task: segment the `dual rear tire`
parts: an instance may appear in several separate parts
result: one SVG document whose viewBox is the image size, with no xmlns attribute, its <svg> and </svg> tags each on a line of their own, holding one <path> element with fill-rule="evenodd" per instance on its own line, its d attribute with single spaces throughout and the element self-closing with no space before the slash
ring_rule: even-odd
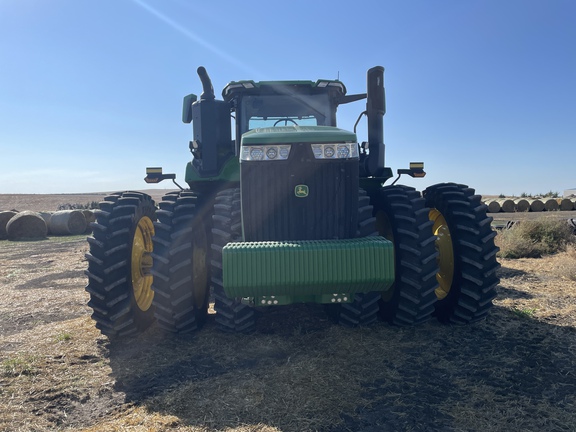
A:
<svg viewBox="0 0 576 432">
<path fill-rule="evenodd" d="M 88 282 L 86 289 L 90 295 L 89 305 L 93 311 L 92 316 L 101 332 L 111 338 L 131 336 L 144 331 L 156 320 L 162 329 L 176 333 L 188 333 L 201 327 L 206 319 L 209 300 L 210 275 L 209 262 L 211 217 L 205 211 L 212 208 L 211 203 L 205 203 L 193 192 L 183 191 L 165 196 L 157 210 L 150 196 L 137 192 L 126 192 L 114 194 L 105 198 L 96 214 L 96 221 L 93 225 L 93 237 L 88 238 L 90 250 L 86 257 L 89 264 L 87 272 Z"/>
<path fill-rule="evenodd" d="M 449 183 L 444 183 L 429 187 L 423 193 L 426 204 L 430 209 L 430 219 L 433 223 L 433 232 L 436 237 L 436 247 L 439 253 L 437 278 L 438 286 L 435 291 L 437 299 L 434 313 L 438 320 L 446 323 L 467 324 L 483 319 L 487 314 L 492 305 L 492 301 L 496 296 L 496 287 L 500 281 L 496 273 L 499 266 L 496 257 L 498 250 L 494 243 L 496 233 L 491 227 L 492 218 L 486 216 L 486 207 L 474 190 L 464 185 Z"/>
<path fill-rule="evenodd" d="M 382 294 L 380 302 L 380 315 L 383 320 L 400 325 L 412 325 L 421 323 L 434 316 L 442 323 L 467 324 L 483 319 L 487 314 L 496 295 L 496 287 L 499 282 L 496 272 L 499 266 L 496 259 L 497 248 L 494 243 L 495 232 L 491 228 L 491 218 L 486 215 L 486 207 L 472 189 L 466 186 L 452 183 L 444 183 L 428 187 L 422 195 L 414 189 L 406 186 L 389 186 L 382 188 L 372 201 L 376 217 L 378 233 L 394 242 L 396 279 L 391 291 Z"/>
<path fill-rule="evenodd" d="M 437 266 L 437 252 L 435 246 L 435 239 L 432 233 L 432 223 L 428 217 L 429 210 L 419 193 L 415 189 L 404 186 L 387 186 L 378 191 L 378 195 L 372 198 L 378 234 L 393 242 L 395 254 L 395 282 L 390 290 L 382 293 L 380 300 L 380 318 L 392 324 L 407 326 L 419 324 L 429 319 L 434 310 Z"/>
<path fill-rule="evenodd" d="M 255 330 L 256 318 L 254 308 L 242 302 L 241 298 L 231 298 L 226 295 L 223 285 L 223 276 L 222 253 L 223 248 L 228 242 L 241 241 L 242 235 L 240 199 L 240 189 L 225 189 L 216 195 L 214 209 L 212 234 L 213 238 L 211 268 L 212 266 L 212 279 L 216 316 L 215 320 L 218 327 L 225 332 L 234 332 L 249 333 Z"/>
<path fill-rule="evenodd" d="M 96 322 L 96 327 L 104 334 L 110 337 L 119 337 L 137 334 L 147 328 L 154 321 L 153 293 L 151 288 L 152 282 L 152 257 L 154 229 L 154 222 L 156 218 L 154 202 L 148 195 L 137 192 L 122 192 L 105 197 L 96 214 L 96 222 L 92 224 L 93 236 L 88 239 L 90 249 L 86 257 L 88 264 L 87 272 L 88 282 L 86 289 L 90 295 L 89 306 L 93 309 L 92 317 Z"/>
<path fill-rule="evenodd" d="M 183 334 L 193 332 L 204 324 L 206 320 L 210 294 L 210 270 L 209 265 L 211 213 L 211 203 L 205 201 L 195 193 L 190 191 L 182 191 L 178 193 L 165 196 L 157 211 L 158 221 L 155 225 L 154 251 L 152 255 L 154 264 L 152 273 L 154 277 L 153 283 L 155 316 L 160 327 L 169 332 Z"/>
<path fill-rule="evenodd" d="M 255 329 L 255 310 L 240 300 L 226 297 L 222 281 L 222 249 L 228 242 L 241 240 L 240 195 L 238 189 L 227 189 L 217 194 L 213 201 L 204 201 L 193 192 L 185 191 L 165 196 L 157 211 L 150 196 L 137 192 L 123 192 L 106 197 L 100 205 L 89 241 L 87 289 L 96 326 L 108 337 L 128 336 L 143 331 L 156 319 L 163 329 L 176 333 L 187 333 L 198 329 L 206 320 L 211 284 L 213 284 L 217 325 L 225 331 L 250 332 Z M 378 234 L 394 242 L 396 279 L 388 292 L 355 294 L 353 302 L 328 308 L 328 312 L 337 322 L 350 326 L 372 324 L 378 317 L 397 326 L 421 324 L 432 316 L 445 323 L 468 324 L 484 318 L 492 305 L 498 283 L 495 236 L 480 197 L 465 185 L 446 183 L 429 187 L 422 194 L 407 186 L 386 186 L 371 196 L 360 194 L 358 237 Z"/>
</svg>

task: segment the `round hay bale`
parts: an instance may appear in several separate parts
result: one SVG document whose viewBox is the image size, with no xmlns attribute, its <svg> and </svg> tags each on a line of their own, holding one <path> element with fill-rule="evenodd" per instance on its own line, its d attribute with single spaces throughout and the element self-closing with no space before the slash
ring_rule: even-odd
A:
<svg viewBox="0 0 576 432">
<path fill-rule="evenodd" d="M 545 207 L 543 202 L 539 199 L 531 199 L 530 201 L 529 199 L 530 206 L 530 210 L 533 212 L 540 212 L 544 211 Z"/>
<path fill-rule="evenodd" d="M 559 205 L 561 211 L 570 211 L 574 208 L 574 204 L 573 203 L 570 199 L 566 198 L 562 198 L 564 199 L 558 199 Z"/>
<path fill-rule="evenodd" d="M 15 211 L 3 211 L 1 212 L 0 213 L 0 240 L 4 240 L 8 238 L 6 228 L 7 224 L 12 217 L 13 217 L 18 213 Z"/>
<path fill-rule="evenodd" d="M 47 234 L 47 227 L 45 221 L 38 213 L 30 211 L 25 211 L 18 213 L 10 219 L 6 226 L 7 235 L 8 239 L 13 240 L 36 239 L 45 238 Z"/>
<path fill-rule="evenodd" d="M 486 204 L 488 208 L 488 213 L 497 213 L 501 211 L 501 207 L 499 203 L 497 201 L 493 200 L 486 202 Z"/>
<path fill-rule="evenodd" d="M 53 213 L 50 220 L 50 232 L 55 235 L 76 235 L 83 234 L 86 230 L 87 223 L 84 214 L 79 210 L 61 210 Z"/>
<path fill-rule="evenodd" d="M 92 231 L 91 223 L 96 221 L 95 213 L 91 210 L 85 209 L 87 210 L 81 210 L 84 215 L 86 220 L 87 226 L 85 232 L 86 234 L 90 234 Z"/>
<path fill-rule="evenodd" d="M 50 221 L 52 214 L 52 212 L 39 212 L 39 214 L 44 220 L 47 226 L 47 235 L 49 235 L 51 234 L 50 227 Z"/>
<path fill-rule="evenodd" d="M 526 212 L 530 211 L 530 204 L 527 199 L 521 198 L 515 200 L 516 207 L 516 211 L 519 212 Z"/>
<path fill-rule="evenodd" d="M 498 201 L 501 207 L 502 211 L 508 213 L 515 212 L 516 210 L 516 206 L 515 202 L 511 199 L 500 199 Z"/>
<path fill-rule="evenodd" d="M 547 199 L 544 204 L 546 211 L 555 211 L 559 210 L 559 205 L 556 199 L 550 198 L 551 199 Z"/>
</svg>

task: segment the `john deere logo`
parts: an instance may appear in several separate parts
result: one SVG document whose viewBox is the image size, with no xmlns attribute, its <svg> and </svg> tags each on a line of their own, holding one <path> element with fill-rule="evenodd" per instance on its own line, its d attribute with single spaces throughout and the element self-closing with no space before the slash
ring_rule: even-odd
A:
<svg viewBox="0 0 576 432">
<path fill-rule="evenodd" d="M 309 194 L 309 189 L 307 185 L 297 185 L 295 188 L 295 196 L 301 198 L 307 197 Z"/>
</svg>

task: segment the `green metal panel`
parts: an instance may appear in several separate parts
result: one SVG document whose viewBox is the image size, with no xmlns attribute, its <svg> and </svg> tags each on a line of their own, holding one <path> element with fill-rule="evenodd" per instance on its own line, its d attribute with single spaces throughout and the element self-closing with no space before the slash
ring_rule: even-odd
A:
<svg viewBox="0 0 576 432">
<path fill-rule="evenodd" d="M 354 294 L 358 292 L 385 291 L 390 288 L 394 280 L 394 248 L 391 242 L 381 237 L 369 237 L 356 239 L 334 240 L 269 242 L 242 242 L 230 243 L 223 248 L 223 283 L 226 294 L 230 297 L 251 297 L 288 296 L 292 297 L 332 295 L 336 293 Z"/>
<path fill-rule="evenodd" d="M 242 145 L 276 144 L 304 142 L 313 143 L 335 143 L 346 142 L 357 143 L 357 137 L 354 133 L 339 128 L 328 126 L 286 126 L 282 127 L 277 127 L 254 129 L 247 132 L 242 135 Z"/>
<path fill-rule="evenodd" d="M 237 157 L 232 157 L 225 163 L 219 176 L 215 177 L 200 177 L 194 168 L 192 162 L 188 162 L 186 167 L 185 178 L 186 183 L 190 185 L 196 182 L 204 182 L 223 181 L 238 182 L 240 181 L 239 166 L 239 161 Z"/>
</svg>

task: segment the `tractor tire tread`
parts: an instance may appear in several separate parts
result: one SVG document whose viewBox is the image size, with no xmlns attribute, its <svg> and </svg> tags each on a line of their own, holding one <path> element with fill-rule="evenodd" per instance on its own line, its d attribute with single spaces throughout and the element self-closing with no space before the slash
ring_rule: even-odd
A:
<svg viewBox="0 0 576 432">
<path fill-rule="evenodd" d="M 204 224 L 200 219 L 199 212 L 201 204 L 198 196 L 193 192 L 186 190 L 164 196 L 160 204 L 159 219 L 155 224 L 153 263 L 152 273 L 154 277 L 152 288 L 155 293 L 154 299 L 156 319 L 160 328 L 171 333 L 185 334 L 198 330 L 205 322 L 207 315 L 209 287 L 206 286 L 205 300 L 203 305 L 196 305 L 193 293 L 193 260 L 194 246 L 193 239 L 198 230 L 204 230 Z"/>
<path fill-rule="evenodd" d="M 436 280 L 437 266 L 436 258 L 438 254 L 435 247 L 435 239 L 432 233 L 432 223 L 428 218 L 429 210 L 419 192 L 413 188 L 401 185 L 392 185 L 381 188 L 378 194 L 373 197 L 373 204 L 376 212 L 381 211 L 385 213 L 391 224 L 394 238 L 396 278 L 390 298 L 380 300 L 380 317 L 391 324 L 406 326 L 418 325 L 430 319 L 433 312 L 436 299 L 435 290 L 438 285 Z"/>
<path fill-rule="evenodd" d="M 240 241 L 242 237 L 240 217 L 240 191 L 236 188 L 221 190 L 215 197 L 212 234 L 212 283 L 215 303 L 214 308 L 216 312 L 215 322 L 220 330 L 225 332 L 250 333 L 255 330 L 256 320 L 254 308 L 241 302 L 239 298 L 229 298 L 224 291 L 222 272 L 222 251 L 225 245 L 232 241 Z"/>
<path fill-rule="evenodd" d="M 486 215 L 486 207 L 481 201 L 481 196 L 476 194 L 474 189 L 462 184 L 450 183 L 444 183 L 428 187 L 423 193 L 427 205 L 440 211 L 446 220 L 451 234 L 455 258 L 454 270 L 456 280 L 447 297 L 437 302 L 435 314 L 439 321 L 447 323 L 464 324 L 473 323 L 485 318 L 492 305 L 492 301 L 496 296 L 496 287 L 499 282 L 496 270 L 500 267 L 496 260 L 498 249 L 494 243 L 495 233 L 491 227 L 492 218 Z"/>
<path fill-rule="evenodd" d="M 92 235 L 88 240 L 89 251 L 86 255 L 88 263 L 88 269 L 84 272 L 88 278 L 86 289 L 90 296 L 88 305 L 92 310 L 92 317 L 96 322 L 96 327 L 105 335 L 112 338 L 138 333 L 151 324 L 152 320 L 148 313 L 143 313 L 140 320 L 135 320 L 132 315 L 140 313 L 135 308 L 130 299 L 131 283 L 127 276 L 130 272 L 131 231 L 134 220 L 138 212 L 143 212 L 154 220 L 154 203 L 149 195 L 142 193 L 129 191 L 116 193 L 105 197 L 103 201 L 99 203 L 100 210 L 95 212 L 96 220 L 93 224 L 94 229 Z"/>
</svg>

